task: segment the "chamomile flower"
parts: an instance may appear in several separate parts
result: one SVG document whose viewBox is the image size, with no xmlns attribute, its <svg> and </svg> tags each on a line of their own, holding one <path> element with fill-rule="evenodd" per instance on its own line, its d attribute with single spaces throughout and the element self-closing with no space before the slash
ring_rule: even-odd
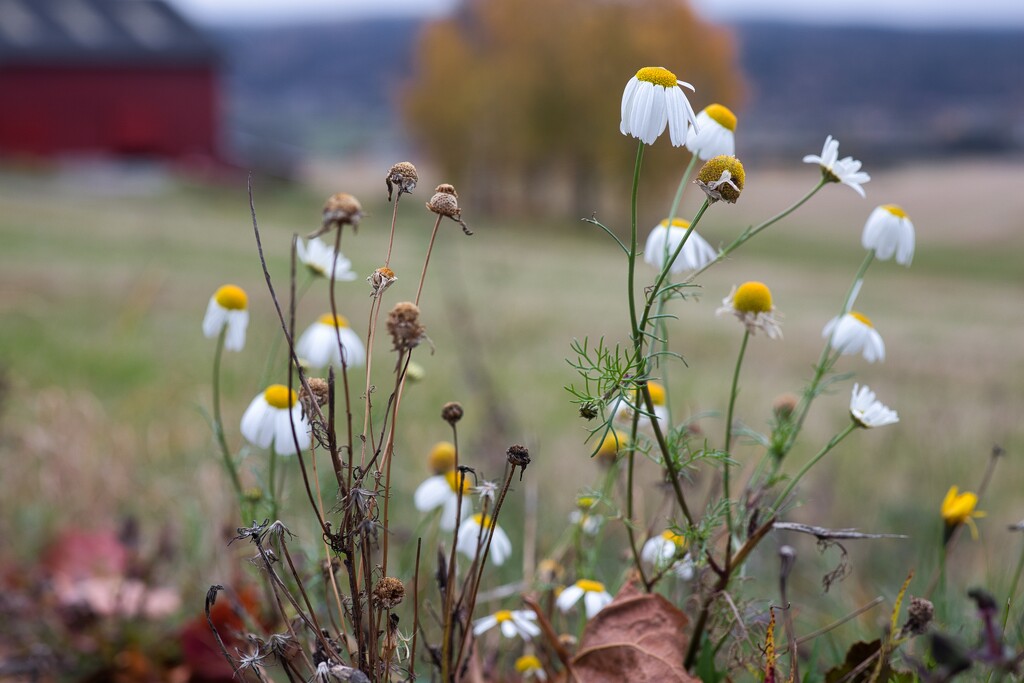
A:
<svg viewBox="0 0 1024 683">
<path fill-rule="evenodd" d="M 707 160 L 718 155 L 735 155 L 735 132 L 737 121 L 735 114 L 728 108 L 720 104 L 710 104 L 696 115 L 696 127 L 689 130 L 685 144 L 688 150 L 702 160 Z"/>
<path fill-rule="evenodd" d="M 479 548 L 481 554 L 486 544 L 487 532 L 492 522 L 492 518 L 478 513 L 470 517 L 460 526 L 456 543 L 456 549 L 471 560 L 477 556 L 478 542 L 481 544 Z M 489 557 L 495 566 L 501 566 L 512 554 L 512 545 L 510 539 L 500 526 L 494 525 L 490 548 Z"/>
<path fill-rule="evenodd" d="M 673 219 L 671 227 L 667 219 L 663 219 L 649 234 L 644 250 L 644 258 L 645 262 L 661 270 L 665 264 L 674 254 L 689 227 L 689 222 L 681 219 Z M 670 274 L 699 270 L 717 257 L 717 251 L 694 230 L 690 234 L 678 255 L 669 269 Z"/>
<path fill-rule="evenodd" d="M 862 235 L 862 245 L 865 249 L 874 250 L 876 259 L 887 260 L 894 256 L 897 263 L 906 266 L 910 265 L 914 254 L 915 244 L 915 232 L 913 224 L 904 210 L 899 206 L 889 204 L 876 207 L 866 221 Z"/>
<path fill-rule="evenodd" d="M 577 500 L 577 508 L 569 513 L 569 520 L 571 524 L 578 526 L 583 533 L 589 536 L 596 536 L 599 532 L 603 524 L 604 518 L 599 514 L 593 511 L 598 502 L 598 498 L 591 496 L 580 496 Z"/>
<path fill-rule="evenodd" d="M 885 357 L 885 348 L 884 341 L 868 317 L 856 311 L 851 311 L 840 317 L 834 318 L 825 325 L 822 334 L 823 338 L 830 339 L 831 347 L 843 354 L 854 355 L 861 353 L 867 362 L 884 361 Z"/>
<path fill-rule="evenodd" d="M 609 429 L 605 435 L 595 455 L 596 459 L 601 463 L 605 465 L 610 465 L 614 463 L 618 456 L 619 452 L 627 448 L 628 442 L 628 434 L 622 430 L 614 429 Z"/>
<path fill-rule="evenodd" d="M 667 396 L 665 387 L 658 382 L 648 381 L 647 385 L 650 393 L 656 419 L 664 423 L 669 420 L 668 409 L 666 404 Z M 633 414 L 632 407 L 621 397 L 615 407 L 615 418 L 622 422 L 631 422 Z M 650 426 L 650 418 L 646 413 L 646 405 L 641 394 L 639 404 L 642 411 L 639 418 L 639 426 Z M 631 400 L 636 396 L 631 390 L 630 395 Z"/>
<path fill-rule="evenodd" d="M 454 469 L 455 465 L 456 451 L 453 443 L 445 441 L 435 443 L 428 456 L 428 462 L 430 470 L 436 475 L 443 475 Z"/>
<path fill-rule="evenodd" d="M 682 146 L 686 141 L 689 127 L 698 128 L 695 113 L 679 85 L 694 90 L 692 85 L 676 79 L 675 74 L 661 67 L 646 67 L 639 70 L 627 83 L 622 97 L 620 130 L 622 134 L 637 138 L 650 146 L 668 127 L 672 146 Z"/>
<path fill-rule="evenodd" d="M 500 610 L 492 614 L 474 621 L 473 634 L 479 636 L 498 625 L 503 636 L 507 638 L 513 638 L 518 636 L 528 641 L 542 632 L 535 623 L 537 618 L 535 613 L 531 610 Z"/>
<path fill-rule="evenodd" d="M 210 300 L 204 317 L 202 326 L 204 334 L 207 338 L 215 338 L 225 329 L 224 349 L 234 351 L 240 351 L 244 346 L 249 318 L 247 293 L 237 285 L 227 284 L 218 288 Z"/>
<path fill-rule="evenodd" d="M 351 329 L 346 318 L 340 315 L 335 316 L 329 313 L 322 316 L 305 330 L 296 343 L 296 352 L 299 357 L 305 359 L 313 368 L 323 368 L 329 365 L 336 367 L 340 367 L 342 355 L 339 351 L 338 339 L 340 338 L 347 367 L 358 366 L 365 364 L 365 349 L 357 334 Z"/>
<path fill-rule="evenodd" d="M 986 516 L 985 512 L 977 511 L 978 496 L 972 492 L 965 491 L 961 493 L 956 485 L 950 487 L 941 505 L 941 515 L 944 521 L 946 529 L 945 541 L 947 541 L 956 527 L 965 523 L 969 526 L 972 536 L 976 539 L 978 535 L 976 526 L 973 519 Z"/>
<path fill-rule="evenodd" d="M 351 281 L 356 279 L 357 275 L 351 268 L 351 261 L 340 253 L 336 253 L 334 247 L 329 245 L 319 238 L 312 238 L 307 243 L 300 239 L 296 242 L 296 251 L 298 259 L 314 274 L 321 277 L 331 278 L 333 273 L 336 281 Z"/>
<path fill-rule="evenodd" d="M 524 680 L 532 680 L 547 681 L 547 675 L 540 660 L 534 655 L 523 655 L 517 659 L 514 666 L 516 671 L 522 675 Z"/>
<path fill-rule="evenodd" d="M 710 158 L 702 167 L 698 173 L 695 183 L 707 195 L 709 202 L 725 201 L 729 203 L 736 203 L 745 185 L 745 170 L 740 160 L 733 156 L 727 155 L 721 155 Z"/>
<path fill-rule="evenodd" d="M 694 572 L 693 563 L 689 554 L 685 552 L 686 543 L 684 537 L 668 529 L 660 534 L 652 537 L 647 540 L 641 550 L 641 560 L 651 565 L 655 570 L 660 571 L 671 568 L 672 572 L 682 580 L 689 580 L 693 578 Z"/>
<path fill-rule="evenodd" d="M 853 388 L 850 405 L 850 412 L 852 420 L 861 428 L 871 428 L 884 426 L 898 422 L 898 417 L 897 413 L 876 400 L 876 394 L 867 387 L 855 384 Z"/>
<path fill-rule="evenodd" d="M 778 339 L 783 336 L 776 315 L 771 293 L 768 287 L 761 282 L 751 281 L 734 288 L 724 300 L 721 307 L 716 311 L 716 315 L 733 314 L 746 328 L 751 335 L 755 334 L 759 330 L 763 332 L 771 339 Z"/>
<path fill-rule="evenodd" d="M 304 450 L 310 446 L 310 427 L 304 415 L 296 392 L 283 385 L 273 384 L 254 398 L 242 416 L 240 430 L 244 438 L 257 447 L 264 448 L 272 447 L 279 455 L 291 455 L 296 453 L 292 429 L 293 421 L 299 448 Z"/>
<path fill-rule="evenodd" d="M 823 178 L 828 182 L 842 183 L 850 187 L 862 197 L 865 197 L 865 193 L 861 185 L 871 180 L 866 172 L 860 171 L 862 164 L 850 156 L 838 160 L 838 152 L 839 142 L 829 135 L 824 143 L 821 155 L 806 155 L 802 162 L 819 164 Z"/>
<path fill-rule="evenodd" d="M 455 528 L 457 515 L 465 522 L 471 511 L 471 504 L 469 500 L 471 489 L 470 478 L 456 470 L 450 470 L 446 473 L 435 475 L 428 478 L 419 485 L 414 493 L 414 505 L 420 512 L 426 512 L 441 508 L 440 528 L 449 532 Z M 460 478 L 462 486 L 462 510 L 459 516 L 458 489 Z"/>
<path fill-rule="evenodd" d="M 587 579 L 580 579 L 574 584 L 566 588 L 561 592 L 556 600 L 556 605 L 563 613 L 568 612 L 582 597 L 587 618 L 592 618 L 613 600 L 612 596 L 607 592 L 603 583 Z"/>
</svg>

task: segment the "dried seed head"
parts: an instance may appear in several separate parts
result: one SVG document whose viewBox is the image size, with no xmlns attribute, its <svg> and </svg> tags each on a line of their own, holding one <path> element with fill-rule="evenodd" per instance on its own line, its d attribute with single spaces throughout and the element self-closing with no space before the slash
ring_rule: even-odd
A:
<svg viewBox="0 0 1024 683">
<path fill-rule="evenodd" d="M 387 267 L 382 267 L 375 270 L 367 279 L 368 282 L 371 286 L 371 297 L 375 298 L 379 298 L 383 292 L 398 279 L 393 270 Z"/>
<path fill-rule="evenodd" d="M 799 404 L 799 397 L 791 393 L 785 393 L 776 397 L 772 403 L 772 411 L 777 420 L 784 421 L 791 419 Z"/>
<path fill-rule="evenodd" d="M 517 466 L 525 470 L 531 461 L 530 455 L 528 449 L 524 446 L 516 444 L 509 447 L 506 454 L 508 462 L 514 467 Z"/>
<path fill-rule="evenodd" d="M 453 426 L 462 419 L 464 412 L 463 408 L 459 402 L 448 402 L 442 407 L 441 416 L 443 420 Z"/>
<path fill-rule="evenodd" d="M 329 386 L 327 380 L 320 378 L 315 377 L 306 379 L 309 389 L 308 393 L 305 386 L 300 388 L 298 396 L 306 415 L 316 414 L 312 407 L 314 402 L 317 406 L 322 407 L 328 403 L 329 397 Z"/>
<path fill-rule="evenodd" d="M 453 185 L 444 183 L 437 186 L 435 190 L 436 193 L 442 193 L 449 194 L 457 198 L 458 194 Z"/>
<path fill-rule="evenodd" d="M 743 190 L 745 181 L 745 172 L 742 164 L 735 156 L 721 155 L 708 160 L 701 169 L 695 182 L 707 195 L 712 203 L 721 200 L 731 203 L 735 203 Z"/>
<path fill-rule="evenodd" d="M 387 322 L 387 328 L 392 337 L 394 351 L 406 352 L 416 347 L 425 337 L 425 328 L 419 322 L 420 308 L 412 302 L 399 302 L 393 308 L 389 314 Z"/>
<path fill-rule="evenodd" d="M 391 609 L 402 602 L 405 594 L 405 587 L 401 580 L 393 577 L 384 577 L 378 582 L 373 591 L 374 598 L 378 604 L 386 609 Z"/>
<path fill-rule="evenodd" d="M 386 184 L 388 191 L 388 202 L 392 199 L 393 190 L 397 189 L 399 198 L 404 193 L 411 193 L 416 186 L 418 181 L 418 175 L 414 165 L 410 162 L 405 161 L 393 164 L 386 177 Z"/>
<path fill-rule="evenodd" d="M 458 196 L 454 187 L 449 184 L 442 184 L 436 187 L 435 193 L 425 205 L 430 211 L 445 217 L 447 217 L 460 224 L 463 230 L 466 235 L 471 235 L 472 231 L 468 227 L 461 217 L 461 210 L 458 204 Z"/>
<path fill-rule="evenodd" d="M 579 408 L 579 413 L 580 417 L 588 421 L 594 419 L 599 413 L 597 408 L 592 402 L 583 402 Z"/>
<path fill-rule="evenodd" d="M 908 634 L 919 635 L 925 633 L 934 617 L 934 607 L 932 603 L 926 599 L 918 597 L 912 597 L 908 611 L 908 617 L 906 622 L 902 628 L 902 632 Z"/>
<path fill-rule="evenodd" d="M 352 195 L 345 193 L 336 193 L 326 200 L 323 210 L 321 228 L 309 236 L 310 238 L 318 236 L 336 227 L 340 229 L 345 225 L 350 225 L 356 229 L 363 214 L 360 202 Z"/>
</svg>

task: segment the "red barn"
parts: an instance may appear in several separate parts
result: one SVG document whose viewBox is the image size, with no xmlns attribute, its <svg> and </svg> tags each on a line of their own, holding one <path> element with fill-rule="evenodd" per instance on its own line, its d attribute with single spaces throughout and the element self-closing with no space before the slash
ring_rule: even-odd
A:
<svg viewBox="0 0 1024 683">
<path fill-rule="evenodd" d="M 161 0 L 0 0 L 0 156 L 53 156 L 67 154 L 107 154 L 171 158 L 218 157 L 218 56 L 210 41 Z"/>
</svg>

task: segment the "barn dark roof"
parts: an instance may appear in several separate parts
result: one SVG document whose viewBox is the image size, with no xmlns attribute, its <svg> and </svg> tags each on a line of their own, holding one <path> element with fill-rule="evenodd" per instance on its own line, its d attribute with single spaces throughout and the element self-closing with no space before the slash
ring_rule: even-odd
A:
<svg viewBox="0 0 1024 683">
<path fill-rule="evenodd" d="M 217 54 L 213 45 L 202 33 L 162 0 L 0 0 L 0 64 L 205 64 L 216 60 Z"/>
</svg>

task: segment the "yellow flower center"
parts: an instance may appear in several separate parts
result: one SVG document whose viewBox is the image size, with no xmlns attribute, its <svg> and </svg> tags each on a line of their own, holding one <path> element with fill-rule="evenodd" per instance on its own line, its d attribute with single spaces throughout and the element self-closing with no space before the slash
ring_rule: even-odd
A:
<svg viewBox="0 0 1024 683">
<path fill-rule="evenodd" d="M 624 432 L 620 430 L 610 430 L 605 436 L 597 453 L 598 457 L 604 457 L 608 458 L 613 457 L 618 453 L 619 449 L 626 446 L 628 439 L 628 435 Z"/>
<path fill-rule="evenodd" d="M 387 267 L 382 267 L 377 269 L 376 273 L 387 279 L 395 279 L 395 274 L 393 270 Z"/>
<path fill-rule="evenodd" d="M 698 180 L 706 184 L 719 181 L 726 170 L 730 171 L 730 179 L 740 192 L 745 186 L 745 170 L 741 162 L 735 156 L 725 155 L 719 155 L 708 160 L 698 173 Z"/>
<path fill-rule="evenodd" d="M 711 119 L 715 121 L 725 128 L 730 131 L 735 131 L 737 123 L 737 119 L 734 113 L 729 109 L 723 105 L 719 104 L 711 104 L 705 108 L 705 111 Z"/>
<path fill-rule="evenodd" d="M 752 281 L 743 284 L 736 290 L 733 300 L 733 305 L 736 310 L 745 313 L 766 313 L 772 310 L 772 297 L 769 288 L 761 282 Z"/>
<path fill-rule="evenodd" d="M 591 496 L 582 496 L 577 499 L 577 506 L 582 510 L 588 510 L 594 506 L 597 502 L 598 498 Z"/>
<path fill-rule="evenodd" d="M 481 513 L 477 513 L 472 516 L 472 520 L 482 527 L 489 528 L 491 524 L 491 518 Z"/>
<path fill-rule="evenodd" d="M 679 218 L 674 218 L 672 221 L 672 227 L 689 228 L 689 221 Z M 661 227 L 668 227 L 669 223 L 667 218 L 661 221 L 660 224 Z"/>
<path fill-rule="evenodd" d="M 448 442 L 438 442 L 432 449 L 428 457 L 430 470 L 437 474 L 445 473 L 453 469 L 455 465 L 455 449 L 454 445 Z"/>
<path fill-rule="evenodd" d="M 666 401 L 666 392 L 664 386 L 659 383 L 651 381 L 647 385 L 653 404 L 657 406 L 664 406 Z"/>
<path fill-rule="evenodd" d="M 220 307 L 230 310 L 245 310 L 247 307 L 247 295 L 243 289 L 235 285 L 228 284 L 222 286 L 215 292 L 214 299 Z"/>
<path fill-rule="evenodd" d="M 605 587 L 603 583 L 597 581 L 584 579 L 581 579 L 576 582 L 576 586 L 587 592 L 605 592 Z"/>
<path fill-rule="evenodd" d="M 512 620 L 512 615 L 511 611 L 507 610 L 500 610 L 493 614 L 498 623 L 501 623 Z"/>
<path fill-rule="evenodd" d="M 685 547 L 686 542 L 683 535 L 675 533 L 671 530 L 662 531 L 661 537 L 667 541 L 671 542 L 680 548 Z"/>
<path fill-rule="evenodd" d="M 335 316 L 329 313 L 321 316 L 317 321 L 321 324 L 331 326 L 338 328 L 345 328 L 349 326 L 348 319 L 340 315 Z"/>
<path fill-rule="evenodd" d="M 641 69 L 636 73 L 636 77 L 640 80 L 668 88 L 677 86 L 677 79 L 674 73 L 662 67 L 646 67 Z"/>
<path fill-rule="evenodd" d="M 264 397 L 267 403 L 271 406 L 278 409 L 287 409 L 295 405 L 297 398 L 296 392 L 281 384 L 275 384 L 268 387 L 264 393 Z"/>
<path fill-rule="evenodd" d="M 470 492 L 471 485 L 468 477 L 456 470 L 450 470 L 445 476 L 446 479 L 453 492 L 458 493 L 459 490 L 458 485 L 461 477 L 462 491 L 462 495 L 465 496 Z"/>
<path fill-rule="evenodd" d="M 898 205 L 888 204 L 881 207 L 892 215 L 898 218 L 907 218 L 908 214 L 900 207 Z"/>
<path fill-rule="evenodd" d="M 867 326 L 873 328 L 873 325 L 870 319 L 866 316 L 856 311 L 850 311 L 849 315 Z"/>
<path fill-rule="evenodd" d="M 525 655 L 518 658 L 515 663 L 515 668 L 518 673 L 526 673 L 532 671 L 541 670 L 542 666 L 540 661 L 535 655 Z"/>
</svg>

